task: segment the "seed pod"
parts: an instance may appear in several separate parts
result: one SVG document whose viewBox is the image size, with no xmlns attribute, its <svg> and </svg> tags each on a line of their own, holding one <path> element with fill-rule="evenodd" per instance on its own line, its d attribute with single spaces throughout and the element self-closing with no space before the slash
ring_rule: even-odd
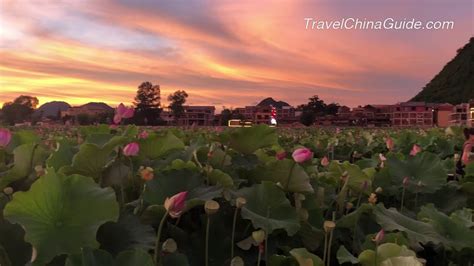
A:
<svg viewBox="0 0 474 266">
<path fill-rule="evenodd" d="M 242 197 L 238 197 L 236 200 L 236 207 L 240 209 L 241 208 L 247 203 L 246 199 Z"/>
<path fill-rule="evenodd" d="M 348 210 L 352 209 L 354 205 L 352 204 L 354 203 L 348 202 L 346 204 L 346 209 Z"/>
<path fill-rule="evenodd" d="M 209 200 L 205 202 L 205 206 L 204 206 L 206 214 L 210 215 L 214 214 L 218 211 L 220 207 L 219 203 L 213 200 Z"/>
<path fill-rule="evenodd" d="M 244 262 L 242 258 L 238 256 L 234 257 L 231 261 L 231 262 L 230 266 L 244 266 Z"/>
<path fill-rule="evenodd" d="M 336 226 L 336 224 L 332 221 L 326 220 L 328 221 L 325 221 L 323 226 L 326 233 L 329 233 L 333 231 Z"/>
<path fill-rule="evenodd" d="M 168 253 L 172 253 L 176 252 L 177 248 L 177 244 L 174 239 L 170 238 L 166 239 L 162 245 L 162 251 Z"/>
<path fill-rule="evenodd" d="M 4 194 L 8 195 L 12 195 L 14 191 L 12 187 L 7 187 L 3 189 Z"/>
<path fill-rule="evenodd" d="M 252 237 L 255 241 L 258 244 L 262 243 L 264 241 L 265 237 L 265 231 L 261 230 L 256 231 L 252 232 Z"/>
</svg>

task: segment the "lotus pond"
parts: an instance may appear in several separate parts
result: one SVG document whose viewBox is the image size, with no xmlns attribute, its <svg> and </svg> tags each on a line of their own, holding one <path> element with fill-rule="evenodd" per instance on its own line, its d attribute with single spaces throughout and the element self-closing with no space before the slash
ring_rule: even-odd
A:
<svg viewBox="0 0 474 266">
<path fill-rule="evenodd" d="M 472 265 L 474 261 L 474 224 L 472 218 L 474 203 L 474 165 L 467 166 L 465 177 L 452 176 L 455 172 L 455 163 L 463 143 L 462 129 L 342 129 L 284 129 L 259 126 L 248 128 L 218 129 L 141 128 L 134 126 L 111 128 L 105 125 L 87 127 L 55 128 L 3 129 L 0 145 L 0 266 L 37 265 L 99 266 L 104 265 L 130 266 L 241 265 L 291 266 L 324 265 Z"/>
</svg>

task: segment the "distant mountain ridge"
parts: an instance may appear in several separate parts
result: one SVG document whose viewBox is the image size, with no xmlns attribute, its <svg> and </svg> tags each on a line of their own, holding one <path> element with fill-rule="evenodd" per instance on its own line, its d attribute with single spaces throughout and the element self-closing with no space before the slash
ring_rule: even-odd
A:
<svg viewBox="0 0 474 266">
<path fill-rule="evenodd" d="M 81 107 L 85 107 L 98 108 L 112 112 L 114 109 L 105 103 L 101 102 L 89 102 L 89 103 L 82 105 L 81 106 Z"/>
<path fill-rule="evenodd" d="M 411 101 L 421 101 L 437 103 L 446 103 L 457 104 L 467 102 L 471 99 L 474 99 L 474 38 L 473 36 L 463 48 L 459 49 L 457 54 L 451 61 L 447 63 L 439 73 L 424 87 L 422 91 L 417 94 Z"/>
<path fill-rule="evenodd" d="M 256 106 L 269 106 L 271 105 L 275 107 L 276 108 L 282 108 L 284 106 L 290 106 L 289 104 L 283 101 L 277 101 L 272 98 L 273 97 L 269 97 L 264 99 Z"/>
<path fill-rule="evenodd" d="M 64 111 L 70 108 L 71 107 L 67 102 L 61 101 L 51 101 L 53 102 L 48 102 L 40 106 L 35 112 L 35 114 L 40 116 L 43 117 L 54 117 L 58 116 L 58 112 Z"/>
</svg>

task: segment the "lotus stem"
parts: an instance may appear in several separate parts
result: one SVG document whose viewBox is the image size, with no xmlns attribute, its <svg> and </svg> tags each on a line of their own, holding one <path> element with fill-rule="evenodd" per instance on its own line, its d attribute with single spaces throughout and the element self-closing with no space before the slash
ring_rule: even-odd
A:
<svg viewBox="0 0 474 266">
<path fill-rule="evenodd" d="M 401 213 L 403 210 L 404 203 L 405 191 L 405 187 L 403 187 L 402 192 L 401 202 L 400 211 Z"/>
<path fill-rule="evenodd" d="M 260 266 L 261 258 L 262 253 L 260 247 L 259 249 L 257 261 L 257 266 Z"/>
<path fill-rule="evenodd" d="M 231 261 L 234 256 L 234 250 L 235 232 L 237 217 L 239 209 L 240 208 L 235 208 L 233 219 L 232 231 L 231 240 Z"/>
<path fill-rule="evenodd" d="M 362 192 L 359 192 L 359 194 L 357 202 L 356 209 L 358 209 L 360 205 L 362 194 Z"/>
<path fill-rule="evenodd" d="M 331 230 L 329 239 L 327 257 L 327 266 L 330 266 L 331 252 L 331 247 L 333 236 L 334 229 L 332 230 Z M 336 216 L 336 212 L 333 212 L 333 214 L 332 221 L 335 222 Z"/>
<path fill-rule="evenodd" d="M 161 220 L 158 228 L 156 241 L 155 245 L 154 258 L 155 265 L 158 265 L 159 261 L 159 257 L 160 249 L 159 250 L 160 245 L 160 241 L 162 230 L 164 223 L 165 222 L 168 215 L 168 212 L 166 212 L 163 216 Z"/>
<path fill-rule="evenodd" d="M 268 262 L 268 235 L 269 227 L 268 223 L 270 214 L 270 207 L 268 207 L 267 210 L 267 214 L 266 219 L 267 223 L 267 227 L 265 231 L 265 248 L 264 253 L 265 257 L 265 261 L 266 265 Z"/>
<path fill-rule="evenodd" d="M 328 232 L 325 232 L 324 247 L 323 262 L 327 261 L 326 260 L 327 254 L 327 248 L 328 236 Z"/>
<path fill-rule="evenodd" d="M 291 176 L 292 176 L 292 172 L 296 164 L 297 163 L 293 161 L 292 165 L 288 174 L 287 181 L 285 188 L 285 189 L 287 192 L 289 187 Z"/>
<path fill-rule="evenodd" d="M 208 266 L 208 260 L 209 242 L 209 238 L 210 220 L 210 215 L 207 215 L 206 233 L 205 242 L 205 265 Z"/>
<path fill-rule="evenodd" d="M 374 262 L 374 266 L 377 266 L 377 262 L 378 250 L 378 243 L 376 243 L 375 252 Z"/>
</svg>

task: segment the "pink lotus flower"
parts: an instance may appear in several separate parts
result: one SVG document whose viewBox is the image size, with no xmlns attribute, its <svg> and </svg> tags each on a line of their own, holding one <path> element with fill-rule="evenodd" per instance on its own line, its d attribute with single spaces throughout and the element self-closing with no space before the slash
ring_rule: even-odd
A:
<svg viewBox="0 0 474 266">
<path fill-rule="evenodd" d="M 421 153 L 422 149 L 419 145 L 415 144 L 414 144 L 410 152 L 411 157 L 412 156 L 416 156 L 420 151 Z"/>
<path fill-rule="evenodd" d="M 387 149 L 390 151 L 393 150 L 394 146 L 394 143 L 392 138 L 388 137 L 387 137 L 385 141 Z"/>
<path fill-rule="evenodd" d="M 0 128 L 0 147 L 5 147 L 10 143 L 12 135 L 10 131 L 8 129 L 4 129 Z"/>
<path fill-rule="evenodd" d="M 381 242 L 383 241 L 385 234 L 383 229 L 381 229 L 375 236 L 373 239 L 373 240 L 377 245 Z"/>
<path fill-rule="evenodd" d="M 324 167 L 328 166 L 330 162 L 327 156 L 324 156 L 321 160 L 321 165 Z"/>
<path fill-rule="evenodd" d="M 166 198 L 165 203 L 164 201 L 164 206 L 168 213 L 172 218 L 179 218 L 181 215 L 185 207 L 185 202 L 188 191 L 178 193 L 170 198 Z"/>
<path fill-rule="evenodd" d="M 286 157 L 286 153 L 285 151 L 281 151 L 281 152 L 276 153 L 276 159 L 279 160 L 284 160 Z"/>
<path fill-rule="evenodd" d="M 116 107 L 115 114 L 113 120 L 115 124 L 119 124 L 120 123 L 122 119 L 130 118 L 133 117 L 134 113 L 134 110 L 131 106 L 130 108 L 126 107 L 123 103 L 120 103 L 117 108 Z"/>
<path fill-rule="evenodd" d="M 146 130 L 144 130 L 138 134 L 138 138 L 140 139 L 144 139 L 148 138 L 149 134 Z"/>
<path fill-rule="evenodd" d="M 127 144 L 123 149 L 123 154 L 127 156 L 134 156 L 138 155 L 139 149 L 139 144 L 135 142 L 134 142 Z"/>
<path fill-rule="evenodd" d="M 313 158 L 313 153 L 307 148 L 298 148 L 300 149 L 296 149 L 293 153 L 292 156 L 295 162 L 300 163 L 310 160 Z"/>
<path fill-rule="evenodd" d="M 405 188 L 409 183 L 409 177 L 404 177 L 402 183 Z"/>
</svg>

